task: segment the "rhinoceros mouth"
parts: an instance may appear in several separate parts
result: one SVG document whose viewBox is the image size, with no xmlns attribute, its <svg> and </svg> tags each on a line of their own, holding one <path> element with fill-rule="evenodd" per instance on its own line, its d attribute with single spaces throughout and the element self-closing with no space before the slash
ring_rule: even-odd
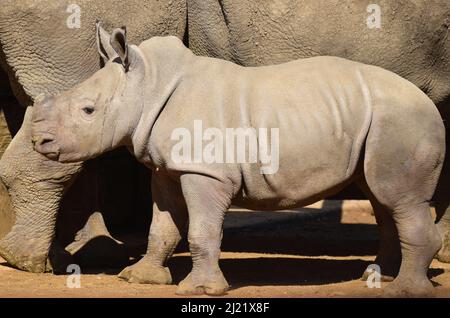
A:
<svg viewBox="0 0 450 318">
<path fill-rule="evenodd" d="M 57 149 L 44 149 L 46 148 L 41 146 L 37 146 L 36 145 L 35 150 L 43 155 L 49 159 L 53 160 L 57 160 L 59 159 L 60 151 Z"/>
<path fill-rule="evenodd" d="M 49 152 L 44 154 L 43 152 L 43 156 L 44 155 L 49 159 L 58 161 L 59 159 L 59 155 L 61 154 L 57 151 L 53 152 Z"/>
</svg>

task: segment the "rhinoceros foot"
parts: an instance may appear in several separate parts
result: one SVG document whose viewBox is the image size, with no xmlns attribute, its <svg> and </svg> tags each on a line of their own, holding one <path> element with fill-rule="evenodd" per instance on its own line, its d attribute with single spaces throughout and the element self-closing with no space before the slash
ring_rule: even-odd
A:
<svg viewBox="0 0 450 318">
<path fill-rule="evenodd" d="M 31 272 L 38 273 L 42 273 L 46 271 L 47 253 L 41 252 L 36 251 L 33 245 L 33 242 L 28 242 L 21 240 L 11 240 L 9 235 L 0 241 L 0 254 L 10 265 L 19 269 Z"/>
<path fill-rule="evenodd" d="M 43 243 L 37 239 L 30 239 L 22 238 L 23 236 L 17 234 L 17 231 L 14 227 L 11 232 L 0 241 L 0 255 L 12 266 L 22 270 L 36 273 L 51 272 L 58 274 L 66 273 L 67 266 L 73 263 L 73 259 L 72 256 L 55 242 L 51 244 L 49 249 L 47 243 Z"/>
<path fill-rule="evenodd" d="M 119 273 L 118 277 L 132 283 L 148 284 L 167 285 L 172 283 L 172 278 L 169 269 L 166 267 L 156 265 L 144 256 L 140 261 L 133 265 L 127 267 L 120 273 Z"/>
<path fill-rule="evenodd" d="M 418 280 L 414 277 L 415 278 L 401 279 L 396 279 L 384 288 L 382 296 L 388 298 L 430 298 L 436 296 L 435 291 L 432 284 L 428 279 L 424 279 Z"/>
<path fill-rule="evenodd" d="M 207 275 L 203 273 L 190 273 L 184 280 L 180 282 L 177 289 L 176 294 L 181 295 L 200 295 L 204 294 L 214 296 L 218 296 L 225 295 L 229 287 L 229 286 L 220 269 L 212 275 Z"/>
</svg>

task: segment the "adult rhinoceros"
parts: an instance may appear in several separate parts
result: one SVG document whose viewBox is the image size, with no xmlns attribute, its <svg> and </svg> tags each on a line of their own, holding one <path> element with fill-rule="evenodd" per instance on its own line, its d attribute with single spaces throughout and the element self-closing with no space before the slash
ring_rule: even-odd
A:
<svg viewBox="0 0 450 318">
<path fill-rule="evenodd" d="M 9 145 L 0 163 L 0 175 L 6 187 L 2 187 L 2 206 L 0 226 L 0 237 L 5 236 L 0 242 L 0 254 L 11 264 L 22 269 L 39 272 L 50 268 L 46 263 L 50 245 L 55 235 L 56 216 L 59 209 L 57 235 L 58 240 L 63 247 L 75 240 L 68 248 L 74 254 L 93 236 L 110 236 L 103 222 L 102 212 L 109 217 L 109 225 L 130 225 L 138 217 L 132 215 L 124 219 L 118 211 L 125 210 L 135 211 L 152 208 L 148 200 L 141 204 L 136 183 L 142 173 L 135 160 L 117 153 L 113 159 L 105 158 L 83 166 L 79 164 L 71 165 L 55 164 L 33 151 L 29 142 L 29 125 L 27 116 L 22 128 Z M 25 109 L 41 93 L 54 93 L 68 88 L 85 79 L 100 68 L 101 62 L 96 49 L 95 20 L 102 19 L 105 28 L 126 24 L 133 32 L 133 41 L 139 42 L 155 35 L 174 35 L 181 38 L 185 35 L 186 15 L 185 0 L 118 1 L 114 0 L 106 2 L 97 0 L 63 1 L 21 1 L 7 0 L 1 2 L 0 15 L 0 53 L 1 77 L 0 104 L 13 134 L 18 130 Z M 8 143 L 10 138 L 3 128 L 2 150 Z M 118 174 L 112 167 L 121 165 L 123 172 Z M 102 248 L 95 252 L 102 254 Z M 5 81 L 6 74 L 10 83 Z"/>
</svg>

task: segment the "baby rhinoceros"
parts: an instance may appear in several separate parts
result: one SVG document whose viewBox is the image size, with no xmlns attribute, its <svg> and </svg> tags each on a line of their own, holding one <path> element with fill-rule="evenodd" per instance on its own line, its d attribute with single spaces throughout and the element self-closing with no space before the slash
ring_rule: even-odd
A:
<svg viewBox="0 0 450 318">
<path fill-rule="evenodd" d="M 32 140 L 36 151 L 61 162 L 84 161 L 120 146 L 126 146 L 137 159 L 153 170 L 152 186 L 154 205 L 147 252 L 139 262 L 123 270 L 120 276 L 132 283 L 171 284 L 171 275 L 165 264 L 186 230 L 193 262 L 192 272 L 178 285 L 178 294 L 224 294 L 229 287 L 219 267 L 219 259 L 224 215 L 231 204 L 251 209 L 274 210 L 304 206 L 335 193 L 351 182 L 357 182 L 370 199 L 381 227 L 380 249 L 377 261 L 384 276 L 397 276 L 383 291 L 394 296 L 429 295 L 434 291 L 426 274 L 432 259 L 441 246 L 441 240 L 429 212 L 429 205 L 440 173 L 445 151 L 445 134 L 441 117 L 431 100 L 411 83 L 386 70 L 334 57 L 315 57 L 267 67 L 242 67 L 227 61 L 195 55 L 176 37 L 154 37 L 137 46 L 127 44 L 125 28 L 116 29 L 108 40 L 101 37 L 102 29 L 97 26 L 99 54 L 107 61 L 104 67 L 84 82 L 58 95 L 39 98 L 34 107 Z"/>
</svg>

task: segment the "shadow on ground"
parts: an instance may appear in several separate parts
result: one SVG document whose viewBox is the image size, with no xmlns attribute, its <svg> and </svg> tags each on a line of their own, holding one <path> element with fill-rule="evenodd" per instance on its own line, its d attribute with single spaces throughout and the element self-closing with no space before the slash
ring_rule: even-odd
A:
<svg viewBox="0 0 450 318">
<path fill-rule="evenodd" d="M 334 283 L 351 280 L 359 278 L 370 263 L 370 262 L 362 260 L 338 260 L 316 259 L 297 259 L 281 257 L 253 258 L 225 259 L 220 261 L 221 268 L 230 285 L 234 287 L 248 286 L 285 285 L 318 285 Z M 175 257 L 168 263 L 175 283 L 181 281 L 189 272 L 191 268 L 191 262 L 190 257 L 186 256 Z"/>
<path fill-rule="evenodd" d="M 295 212 L 251 212 L 243 213 L 237 212 L 231 213 L 227 216 L 229 224 L 239 222 L 244 226 L 225 227 L 222 245 L 222 251 L 229 252 L 248 252 L 286 254 L 312 256 L 326 255 L 333 256 L 351 256 L 376 255 L 378 240 L 377 226 L 372 224 L 343 224 L 339 222 L 336 216 L 340 211 L 328 213 L 312 215 Z M 114 241 L 108 242 L 108 238 L 102 237 L 94 239 L 75 255 L 77 261 L 86 265 L 93 263 L 100 258 L 105 259 L 105 264 L 120 266 L 126 264 L 128 259 L 138 258 L 145 253 L 147 242 L 147 237 L 145 233 L 130 235 L 119 238 L 125 245 L 119 245 Z M 253 214 L 257 214 L 259 219 L 271 220 L 268 222 L 260 222 L 253 224 L 244 219 L 249 218 L 254 218 Z M 188 251 L 188 246 L 185 239 L 179 245 L 177 252 Z"/>
<path fill-rule="evenodd" d="M 306 256 L 319 256 L 323 255 L 334 256 L 362 256 L 375 255 L 377 250 L 378 237 L 376 225 L 370 224 L 341 224 L 339 216 L 339 210 L 318 214 L 316 209 L 315 213 L 283 212 L 245 212 L 235 211 L 227 216 L 222 245 L 222 252 L 233 252 L 283 254 Z M 137 261 L 146 252 L 147 237 L 145 233 L 128 236 L 118 238 L 125 244 L 121 245 L 105 237 L 99 237 L 91 241 L 75 255 L 75 260 L 85 268 L 89 268 L 96 263 L 96 267 L 121 268 Z M 350 268 L 358 267 L 354 274 L 350 274 L 346 265 L 342 265 L 342 272 L 347 272 L 345 279 L 357 277 L 366 266 L 366 262 L 350 261 Z M 187 252 L 189 246 L 184 239 L 179 245 L 176 252 Z M 339 267 L 345 261 L 327 261 L 331 270 L 335 266 Z M 305 262 L 300 260 L 286 259 L 286 263 Z M 284 268 L 285 267 L 276 265 L 275 270 Z M 311 277 L 306 273 L 304 277 Z M 244 259 L 239 261 L 248 262 Z M 267 261 L 261 260 L 263 264 Z M 95 270 L 90 268 L 90 272 Z"/>
<path fill-rule="evenodd" d="M 248 286 L 262 286 L 273 285 L 277 286 L 294 285 L 324 285 L 359 279 L 367 267 L 372 262 L 359 259 L 344 260 L 328 259 L 299 259 L 283 257 L 262 257 L 258 258 L 249 258 L 221 259 L 220 266 L 224 274 L 232 288 Z M 169 267 L 171 271 L 174 283 L 178 284 L 181 280 L 185 278 L 192 268 L 192 263 L 189 256 L 178 256 L 169 261 Z M 430 279 L 444 273 L 443 269 L 429 269 L 428 274 Z"/>
<path fill-rule="evenodd" d="M 302 209 L 303 213 L 293 212 L 259 212 L 255 213 L 270 221 L 252 224 L 244 220 L 240 221 L 244 226 L 225 228 L 223 238 L 222 251 L 233 252 L 248 252 L 313 256 L 327 255 L 332 256 L 346 256 L 351 255 L 358 256 L 375 255 L 377 251 L 378 239 L 378 233 L 377 226 L 373 224 L 342 224 L 337 216 L 341 214 L 340 210 L 323 213 L 318 213 L 312 209 Z M 241 213 L 237 211 L 227 216 L 229 223 L 235 223 L 232 219 L 251 218 L 253 212 Z M 184 240 L 180 245 L 179 250 L 187 250 L 187 245 Z"/>
</svg>

